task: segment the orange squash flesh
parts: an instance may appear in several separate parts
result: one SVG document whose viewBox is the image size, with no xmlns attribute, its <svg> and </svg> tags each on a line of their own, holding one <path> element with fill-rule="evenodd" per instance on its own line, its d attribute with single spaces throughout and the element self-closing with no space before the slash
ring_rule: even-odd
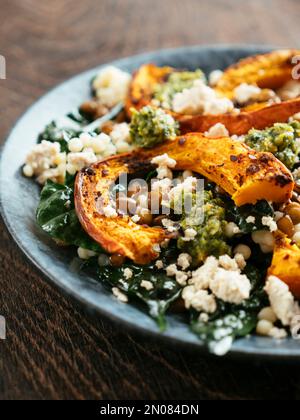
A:
<svg viewBox="0 0 300 420">
<path fill-rule="evenodd" d="M 179 137 L 174 141 L 170 141 L 152 150 L 142 150 L 132 153 L 113 157 L 92 165 L 88 170 L 81 171 L 77 176 L 75 186 L 75 203 L 76 211 L 82 225 L 89 235 L 110 253 L 118 253 L 127 257 L 139 264 L 146 264 L 158 256 L 153 247 L 168 238 L 169 234 L 164 229 L 137 225 L 127 216 L 119 216 L 115 218 L 105 217 L 99 210 L 99 205 L 106 206 L 110 203 L 110 188 L 123 173 L 134 174 L 142 171 L 146 172 L 152 168 L 151 161 L 153 157 L 166 153 L 177 162 L 176 170 L 190 170 L 198 173 L 215 182 L 227 192 L 238 206 L 249 203 L 254 203 L 261 199 L 265 199 L 276 202 L 285 202 L 291 197 L 294 185 L 292 176 L 285 166 L 272 155 L 267 153 L 259 153 L 252 150 L 245 145 L 227 138 L 219 139 L 209 139 L 199 133 Z"/>
<path fill-rule="evenodd" d="M 293 57 L 300 55 L 300 50 L 278 50 L 265 54 L 261 54 L 243 59 L 228 68 L 220 79 L 214 89 L 223 96 L 233 99 L 234 93 L 234 89 L 243 83 L 246 83 L 252 85 L 256 85 L 262 89 L 268 89 L 277 90 L 290 80 L 292 79 L 292 72 L 295 65 L 292 61 Z"/>
<path fill-rule="evenodd" d="M 297 245 L 292 243 L 291 240 L 282 234 L 278 234 L 276 237 L 275 249 L 271 266 L 268 271 L 268 275 L 272 275 L 277 277 L 287 284 L 294 296 L 298 299 L 300 299 L 300 249 Z"/>
<path fill-rule="evenodd" d="M 96 163 L 86 170 L 81 171 L 77 176 L 75 187 L 75 206 L 77 214 L 82 225 L 89 235 L 105 249 L 109 253 L 122 255 L 134 261 L 138 264 L 146 264 L 158 257 L 158 253 L 153 250 L 154 245 L 162 243 L 169 235 L 163 229 L 137 225 L 131 221 L 130 217 L 125 215 L 114 218 L 105 217 L 100 211 L 100 206 L 106 207 L 110 202 L 110 188 L 118 179 L 121 174 L 131 174 L 136 173 L 140 169 L 139 165 L 131 154 L 109 158 L 104 161 Z M 143 166 L 143 170 L 151 169 L 151 165 Z"/>
<path fill-rule="evenodd" d="M 168 111 L 179 123 L 182 134 L 193 132 L 205 132 L 217 123 L 223 123 L 231 134 L 242 135 L 248 133 L 251 128 L 263 129 L 277 122 L 287 122 L 290 117 L 300 112 L 300 98 L 276 104 L 260 103 L 241 109 L 240 113 L 230 113 L 219 115 L 185 115 Z M 292 78 L 293 65 L 291 61 L 295 55 L 300 55 L 300 50 L 283 50 L 247 58 L 228 68 L 218 83 L 215 89 L 220 96 L 232 99 L 234 95 L 234 89 L 242 83 L 255 84 L 262 88 L 277 89 L 281 87 Z M 163 82 L 167 76 L 176 70 L 169 67 L 159 68 L 152 64 L 146 64 L 135 73 L 129 91 L 125 106 L 127 114 L 131 116 L 131 107 L 138 110 L 151 103 L 156 85 Z"/>
</svg>

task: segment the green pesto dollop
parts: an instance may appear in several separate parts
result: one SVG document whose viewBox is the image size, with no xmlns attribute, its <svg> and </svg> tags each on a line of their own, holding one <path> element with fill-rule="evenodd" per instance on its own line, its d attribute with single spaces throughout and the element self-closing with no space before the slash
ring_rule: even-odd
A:
<svg viewBox="0 0 300 420">
<path fill-rule="evenodd" d="M 164 108 L 171 109 L 173 99 L 176 93 L 180 93 L 185 89 L 190 89 L 193 85 L 195 80 L 201 80 L 206 81 L 204 73 L 199 69 L 195 70 L 197 71 L 191 72 L 187 71 L 183 72 L 177 72 L 171 73 L 167 81 L 162 84 L 158 84 L 155 88 L 154 99 L 160 102 L 160 103 Z"/>
<path fill-rule="evenodd" d="M 218 257 L 225 254 L 231 254 L 231 248 L 226 242 L 225 229 L 226 225 L 224 203 L 220 198 L 214 198 L 212 191 L 204 191 L 203 214 L 203 221 L 199 224 L 197 220 L 199 213 L 197 206 L 192 207 L 191 212 L 183 217 L 181 224 L 182 229 L 185 230 L 192 227 L 197 233 L 197 234 L 194 240 L 187 242 L 180 238 L 178 241 L 178 248 L 185 251 L 193 257 L 193 266 L 198 266 L 205 261 L 208 256 L 213 256 Z M 193 195 L 193 201 L 195 201 L 195 197 Z M 195 215 L 195 221 L 193 219 Z"/>
<path fill-rule="evenodd" d="M 175 138 L 179 132 L 179 125 L 172 116 L 168 114 L 161 109 L 157 109 L 150 106 L 146 106 L 139 111 L 132 110 L 132 120 L 130 126 L 130 133 L 133 144 L 139 147 L 146 148 L 150 148 L 167 140 L 171 140 Z"/>
<path fill-rule="evenodd" d="M 252 148 L 258 151 L 267 152 L 271 152 L 291 170 L 299 162 L 300 146 L 299 137 L 300 139 L 300 122 L 296 121 L 289 123 L 276 123 L 273 127 L 262 130 L 251 130 L 245 138 L 245 142 Z"/>
</svg>

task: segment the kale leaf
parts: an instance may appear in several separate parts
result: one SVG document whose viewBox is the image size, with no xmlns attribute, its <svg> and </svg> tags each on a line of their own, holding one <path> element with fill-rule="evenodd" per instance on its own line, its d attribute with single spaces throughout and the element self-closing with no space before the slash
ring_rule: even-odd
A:
<svg viewBox="0 0 300 420">
<path fill-rule="evenodd" d="M 226 209 L 226 220 L 234 222 L 240 229 L 241 233 L 245 234 L 249 234 L 255 231 L 260 230 L 264 230 L 267 228 L 262 225 L 262 217 L 267 216 L 274 217 L 274 210 L 272 206 L 265 200 L 261 201 L 254 205 L 246 205 L 239 207 L 236 206 L 232 200 L 227 200 L 225 207 Z M 255 219 L 255 223 L 249 223 L 247 220 L 249 216 L 253 216 Z"/>
<path fill-rule="evenodd" d="M 71 128 L 59 128 L 56 123 L 56 122 L 53 121 L 45 127 L 44 131 L 38 136 L 38 141 L 39 143 L 43 141 L 44 140 L 51 142 L 57 142 L 60 144 L 61 148 L 61 152 L 67 152 L 68 150 L 68 143 L 71 138 L 77 137 L 77 136 L 81 133 Z"/>
<path fill-rule="evenodd" d="M 65 185 L 57 184 L 49 180 L 41 192 L 40 202 L 38 207 L 36 216 L 38 225 L 55 240 L 60 241 L 67 245 L 72 245 L 97 252 L 101 252 L 101 247 L 88 236 L 82 228 L 75 211 L 74 202 L 74 193 L 73 188 Z"/>
<path fill-rule="evenodd" d="M 181 292 L 181 288 L 174 278 L 168 277 L 162 270 L 158 270 L 155 265 L 139 266 L 132 264 L 125 264 L 121 267 L 114 267 L 110 266 L 100 267 L 96 259 L 91 259 L 82 266 L 96 276 L 101 282 L 109 287 L 117 287 L 129 297 L 146 304 L 150 315 L 157 321 L 158 325 L 162 331 L 166 329 L 166 323 L 165 314 L 172 303 L 179 298 Z M 124 278 L 124 271 L 127 267 L 134 273 L 131 279 Z M 147 281 L 150 289 L 143 287 L 142 281 Z"/>
</svg>

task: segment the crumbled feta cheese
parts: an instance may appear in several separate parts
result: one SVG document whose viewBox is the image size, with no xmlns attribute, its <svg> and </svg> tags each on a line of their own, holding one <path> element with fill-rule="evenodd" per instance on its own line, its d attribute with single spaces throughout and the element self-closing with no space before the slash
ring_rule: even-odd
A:
<svg viewBox="0 0 300 420">
<path fill-rule="evenodd" d="M 188 278 L 188 276 L 185 272 L 181 271 L 177 271 L 176 275 L 175 275 L 177 283 L 181 286 L 186 286 Z"/>
<path fill-rule="evenodd" d="M 247 276 L 242 274 L 237 271 L 228 271 L 224 269 L 220 268 L 215 275 L 213 279 L 211 279 L 209 286 L 213 293 L 217 297 L 225 302 L 237 304 L 241 304 L 242 302 L 250 297 L 251 284 Z"/>
<path fill-rule="evenodd" d="M 125 100 L 127 95 L 129 86 L 131 79 L 131 75 L 113 66 L 108 66 L 101 71 L 95 79 L 93 83 L 93 87 L 96 91 L 96 95 L 101 104 L 110 108 Z"/>
<path fill-rule="evenodd" d="M 180 225 L 176 223 L 169 219 L 163 219 L 162 222 L 163 227 L 165 227 L 168 231 L 168 232 L 172 233 L 178 231 L 180 227 Z"/>
<path fill-rule="evenodd" d="M 35 145 L 31 151 L 27 156 L 25 161 L 25 165 L 23 169 L 24 175 L 30 177 L 35 176 L 40 184 L 44 184 L 48 179 L 52 180 L 52 181 L 61 183 L 64 181 L 66 168 L 66 153 L 60 153 L 60 144 L 56 142 L 55 143 L 44 140 L 39 144 Z"/>
<path fill-rule="evenodd" d="M 245 268 L 245 262 L 242 256 L 240 255 L 241 262 L 231 258 L 227 255 L 226 255 L 219 258 L 219 260 L 212 256 L 208 257 L 205 262 L 200 268 L 193 272 L 189 284 L 187 294 L 182 294 L 184 301 L 186 296 L 188 300 L 187 305 L 192 305 L 196 310 L 195 302 L 192 298 L 192 295 L 198 296 L 197 293 L 202 290 L 210 289 L 214 296 L 226 302 L 238 304 L 249 298 L 251 289 L 251 284 L 246 275 L 241 274 L 241 270 Z"/>
<path fill-rule="evenodd" d="M 234 91 L 234 96 L 236 101 L 241 105 L 247 104 L 246 103 L 250 100 L 256 97 L 261 93 L 261 89 L 258 87 L 254 85 L 250 85 L 246 83 L 242 83 L 242 84 L 235 88 Z"/>
<path fill-rule="evenodd" d="M 184 253 L 180 254 L 177 261 L 177 265 L 183 269 L 184 270 L 185 270 L 190 267 L 192 261 L 192 257 L 188 254 L 187 253 Z"/>
<path fill-rule="evenodd" d="M 271 232 L 262 230 L 261 231 L 257 231 L 252 233 L 252 238 L 253 242 L 259 245 L 263 253 L 272 253 L 274 249 L 275 244 L 275 240 L 273 235 Z"/>
<path fill-rule="evenodd" d="M 227 98 L 220 98 L 216 97 L 216 98 L 212 100 L 209 102 L 205 103 L 204 110 L 204 115 L 220 115 L 228 113 L 233 111 L 234 110 L 234 106 L 232 102 L 232 101 Z"/>
<path fill-rule="evenodd" d="M 97 161 L 97 157 L 92 150 L 90 151 L 86 151 L 75 153 L 69 153 L 67 156 L 67 170 L 69 174 L 74 175 L 74 174 L 82 169 L 91 165 Z"/>
<path fill-rule="evenodd" d="M 206 115 L 213 115 L 224 114 L 233 110 L 234 106 L 230 100 L 226 98 L 219 98 L 214 90 L 209 87 L 201 80 L 196 80 L 192 88 L 186 89 L 182 92 L 175 94 L 173 101 L 172 107 L 175 112 L 185 114 L 190 114 L 194 115 L 200 113 Z"/>
<path fill-rule="evenodd" d="M 120 289 L 116 287 L 114 287 L 113 286 L 112 291 L 114 295 L 119 301 L 123 303 L 127 303 L 128 301 L 128 297 L 123 293 L 122 293 Z"/>
<path fill-rule="evenodd" d="M 177 274 L 178 270 L 176 264 L 172 264 L 170 265 L 166 268 L 166 270 L 167 276 L 172 277 L 173 277 Z"/>
<path fill-rule="evenodd" d="M 213 70 L 209 75 L 209 83 L 212 87 L 216 86 L 219 81 L 223 75 L 224 73 L 223 71 L 219 70 Z"/>
<path fill-rule="evenodd" d="M 145 288 L 148 291 L 152 290 L 154 288 L 153 284 L 149 281 L 145 280 L 142 280 L 141 283 L 141 287 Z"/>
<path fill-rule="evenodd" d="M 173 159 L 169 157 L 167 153 L 162 155 L 154 157 L 151 161 L 151 163 L 156 165 L 171 168 L 175 168 L 177 163 L 176 160 Z"/>
<path fill-rule="evenodd" d="M 135 215 L 131 218 L 132 222 L 137 223 L 139 222 L 141 218 L 140 217 L 139 215 Z"/>
<path fill-rule="evenodd" d="M 159 260 L 157 260 L 155 264 L 156 268 L 160 270 L 164 268 L 164 266 L 163 261 Z"/>
<path fill-rule="evenodd" d="M 255 224 L 256 222 L 256 218 L 253 216 L 248 216 L 246 220 L 246 223 L 251 224 Z"/>
<path fill-rule="evenodd" d="M 268 295 L 272 308 L 277 317 L 282 323 L 285 326 L 290 326 L 294 317 L 300 315 L 300 309 L 299 305 L 295 300 L 287 285 L 278 278 L 274 276 L 270 276 L 267 280 L 265 290 Z"/>
<path fill-rule="evenodd" d="M 126 280 L 130 280 L 133 276 L 133 271 L 129 268 L 125 268 L 124 271 L 124 276 Z"/>
<path fill-rule="evenodd" d="M 183 237 L 182 238 L 183 241 L 188 242 L 194 240 L 197 235 L 197 231 L 196 230 L 192 228 L 187 228 L 189 229 L 186 229 L 184 233 L 185 233 L 185 236 Z"/>
<path fill-rule="evenodd" d="M 270 231 L 273 232 L 277 231 L 278 227 L 277 228 L 277 224 L 274 219 L 270 216 L 265 216 L 263 217 L 262 218 L 262 225 L 265 226 L 269 227 Z"/>
<path fill-rule="evenodd" d="M 108 206 L 103 207 L 102 211 L 103 211 L 104 216 L 108 218 L 116 218 L 118 215 L 117 210 L 116 212 L 115 208 L 110 205 L 106 205 Z"/>
<path fill-rule="evenodd" d="M 207 290 L 199 290 L 195 291 L 193 286 L 188 286 L 183 289 L 182 293 L 182 297 L 185 303 L 185 306 L 187 309 L 192 308 L 200 312 L 210 313 L 214 313 L 217 308 L 217 304 L 215 298 L 212 294 L 209 294 Z"/>
<path fill-rule="evenodd" d="M 164 166 L 159 166 L 157 169 L 157 178 L 159 179 L 163 179 L 167 178 L 169 179 L 173 179 L 173 174 L 171 170 L 168 167 Z"/>
<path fill-rule="evenodd" d="M 227 137 L 229 136 L 229 132 L 225 126 L 225 125 L 221 123 L 218 123 L 213 126 L 206 132 L 205 131 L 205 136 L 209 138 L 218 138 Z"/>
<path fill-rule="evenodd" d="M 217 356 L 223 356 L 229 352 L 232 346 L 233 342 L 233 337 L 231 336 L 227 336 L 225 337 L 219 341 L 210 343 L 209 348 L 211 352 Z"/>
</svg>

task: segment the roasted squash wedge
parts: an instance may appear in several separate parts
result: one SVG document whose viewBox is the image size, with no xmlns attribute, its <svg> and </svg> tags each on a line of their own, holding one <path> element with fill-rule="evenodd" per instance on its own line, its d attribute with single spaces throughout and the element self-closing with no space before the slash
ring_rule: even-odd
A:
<svg viewBox="0 0 300 420">
<path fill-rule="evenodd" d="M 271 266 L 268 271 L 268 275 L 273 275 L 277 277 L 287 284 L 292 292 L 296 298 L 300 299 L 300 248 L 295 244 L 293 244 L 289 238 L 282 234 L 277 234 L 276 237 L 275 249 Z"/>
<path fill-rule="evenodd" d="M 283 123 L 288 121 L 290 117 L 300 112 L 300 98 L 296 99 L 246 112 L 242 112 L 236 115 L 231 114 L 227 114 L 216 116 L 204 116 L 200 115 L 192 116 L 180 116 L 180 118 L 174 117 L 179 120 L 181 131 L 184 134 L 190 132 L 204 132 L 208 130 L 217 123 L 221 123 L 224 124 L 231 135 L 243 135 L 248 133 L 253 128 L 261 130 L 271 126 L 275 123 Z"/>
<path fill-rule="evenodd" d="M 300 112 L 300 98 L 298 98 L 277 104 L 257 103 L 242 109 L 240 113 L 231 113 L 220 115 L 184 115 L 169 111 L 179 123 L 183 134 L 191 132 L 204 132 L 219 122 L 224 124 L 231 135 L 244 135 L 252 128 L 263 129 L 277 122 L 286 122 L 292 116 Z M 234 94 L 234 89 L 242 83 L 257 84 L 260 88 L 277 89 L 281 87 L 292 78 L 292 72 L 293 66 L 292 57 L 300 54 L 299 50 L 282 50 L 263 55 L 254 56 L 240 61 L 227 69 L 215 88 L 219 95 L 232 99 Z M 168 67 L 160 68 L 152 64 L 146 64 L 136 72 L 131 83 L 125 109 L 130 118 L 132 108 L 139 110 L 150 103 L 153 98 L 156 85 L 163 82 L 175 69 Z"/>
<path fill-rule="evenodd" d="M 290 80 L 292 79 L 292 72 L 295 65 L 292 61 L 293 57 L 300 55 L 300 50 L 279 50 L 265 54 L 253 56 L 242 60 L 228 68 L 218 82 L 215 88 L 221 95 L 232 99 L 236 87 L 243 83 L 254 85 L 256 85 L 262 89 L 268 89 L 277 90 Z"/>
<path fill-rule="evenodd" d="M 153 157 L 166 153 L 177 162 L 176 170 L 191 170 L 200 174 L 215 182 L 229 194 L 238 206 L 249 203 L 255 203 L 259 200 L 264 199 L 276 202 L 285 202 L 291 197 L 294 185 L 292 176 L 285 166 L 271 154 L 253 151 L 245 145 L 227 138 L 219 139 L 209 139 L 199 133 L 185 135 L 151 150 L 139 150 L 133 153 L 113 157 L 95 164 L 78 174 L 75 185 L 75 201 L 76 211 L 82 225 L 89 235 L 94 239 L 107 251 L 111 253 L 118 253 L 127 257 L 139 264 L 145 264 L 158 257 L 153 245 L 159 244 L 170 236 L 163 229 L 137 225 L 127 216 L 119 216 L 115 218 L 105 217 L 99 210 L 99 205 L 105 206 L 110 203 L 110 188 L 123 173 L 133 174 L 147 171 L 151 169 L 151 161 Z"/>
</svg>

